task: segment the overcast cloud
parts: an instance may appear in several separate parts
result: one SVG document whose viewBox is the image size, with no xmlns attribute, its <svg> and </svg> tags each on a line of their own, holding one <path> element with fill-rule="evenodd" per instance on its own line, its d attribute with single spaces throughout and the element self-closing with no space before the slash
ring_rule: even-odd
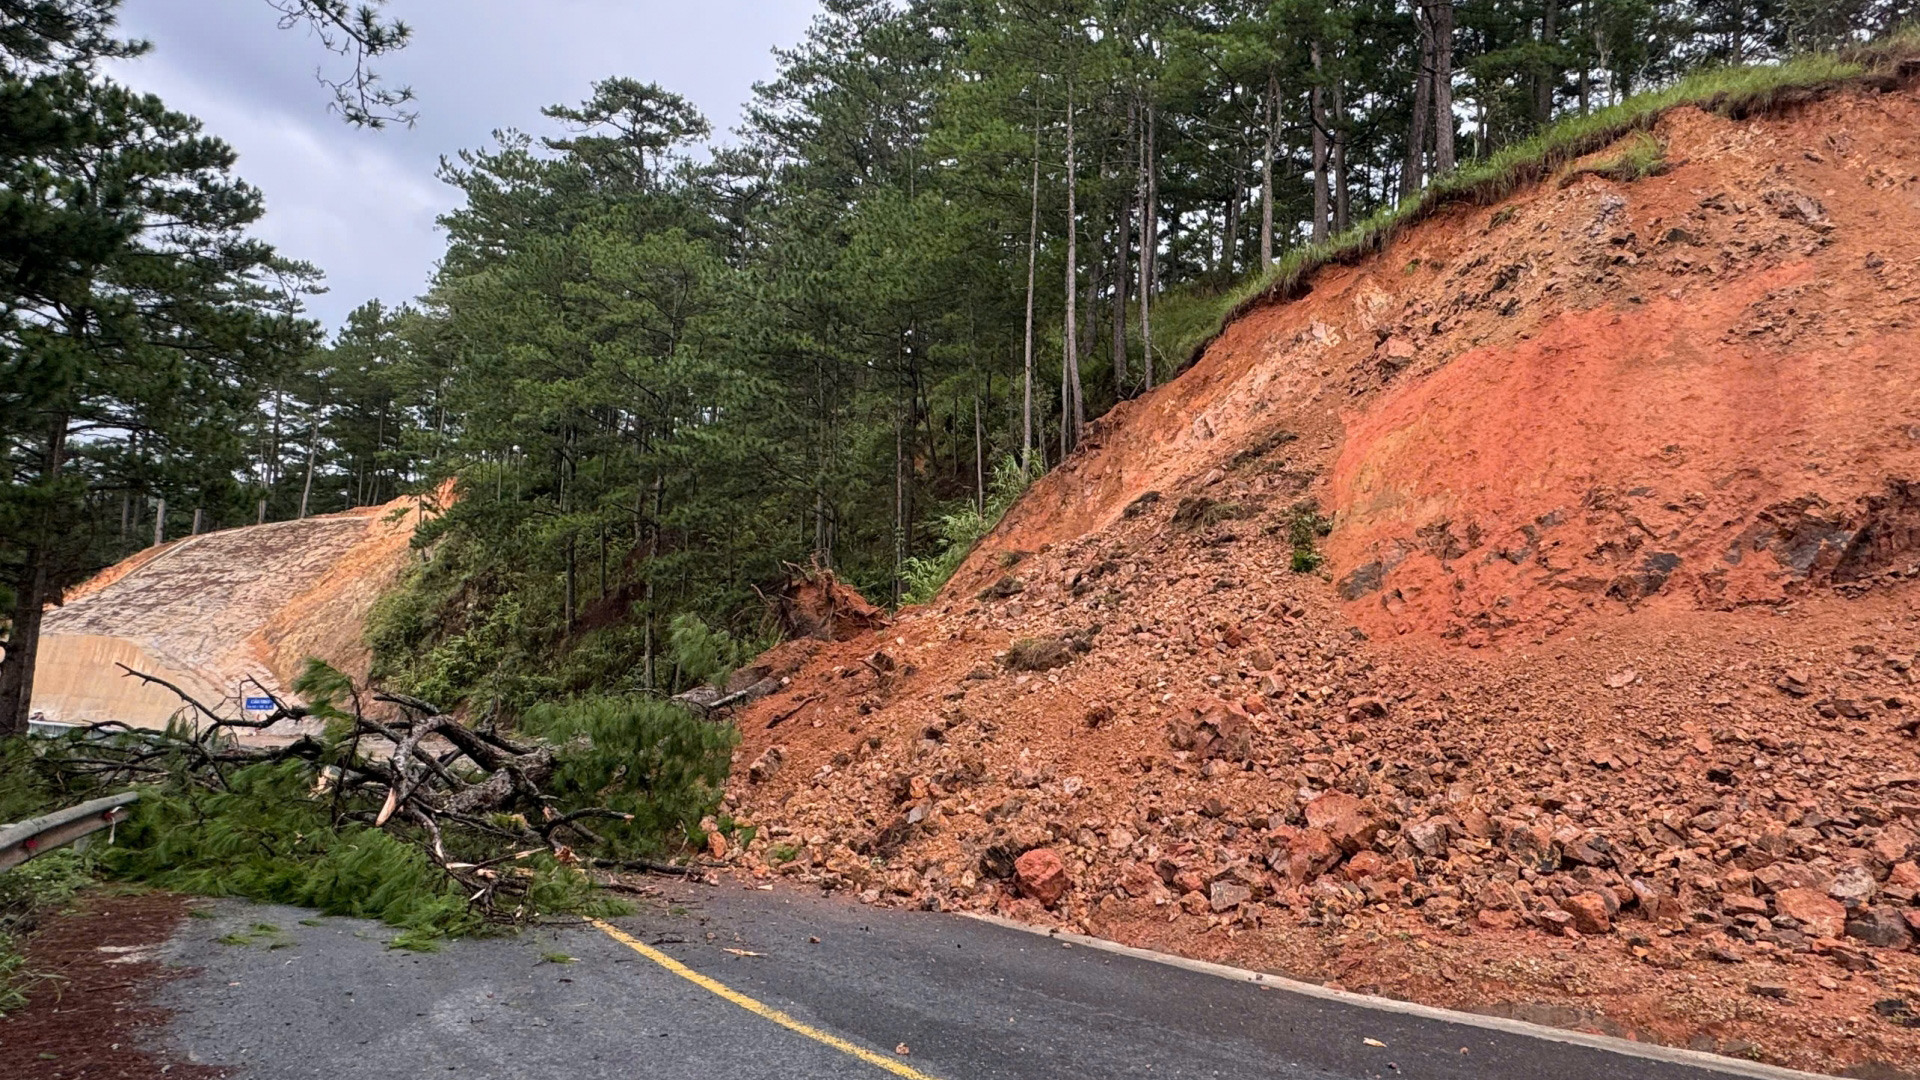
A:
<svg viewBox="0 0 1920 1080">
<path fill-rule="evenodd" d="M 312 262 L 326 272 L 330 292 L 313 300 L 311 311 L 331 328 L 367 298 L 400 303 L 421 292 L 443 245 L 433 219 L 458 201 L 434 176 L 440 156 L 488 144 L 495 129 L 552 132 L 539 108 L 586 98 L 591 81 L 618 74 L 656 82 L 691 99 L 723 134 L 737 126 L 752 84 L 776 73 L 771 48 L 798 42 L 815 8 L 811 0 L 394 0 L 387 9 L 414 27 L 413 43 L 378 66 L 386 82 L 415 89 L 420 117 L 415 128 L 352 129 L 327 109 L 332 93 L 314 80 L 316 66 L 340 75 L 340 58 L 331 56 L 304 30 L 280 30 L 266 0 L 125 0 L 121 26 L 155 46 L 147 56 L 114 69 L 115 77 L 201 119 L 239 152 L 238 174 L 264 191 L 268 213 L 256 231 L 287 256 Z"/>
</svg>

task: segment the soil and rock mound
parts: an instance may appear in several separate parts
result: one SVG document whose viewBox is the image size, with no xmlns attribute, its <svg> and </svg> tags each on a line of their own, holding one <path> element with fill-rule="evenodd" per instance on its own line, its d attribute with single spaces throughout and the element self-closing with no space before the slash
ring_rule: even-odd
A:
<svg viewBox="0 0 1920 1080">
<path fill-rule="evenodd" d="M 1683 108 L 1658 121 L 1664 171 L 1629 183 L 1606 178 L 1605 153 L 1496 205 L 1445 209 L 1365 261 L 1320 272 L 1307 296 L 1242 317 L 1181 378 L 1107 416 L 1078 453 L 1025 496 L 934 603 L 842 641 L 794 640 L 762 660 L 783 688 L 746 709 L 728 809 L 762 828 L 739 862 L 749 871 L 893 904 L 993 912 L 1365 990 L 1859 1075 L 1914 1075 L 1920 1050 L 1920 701 L 1913 684 L 1920 618 L 1920 92 L 1843 90 L 1766 119 L 1738 121 Z"/>
<path fill-rule="evenodd" d="M 422 501 L 410 496 L 388 504 L 336 514 L 201 534 L 143 550 L 81 585 L 45 616 L 32 707 L 50 720 L 72 723 L 112 721 L 157 729 L 182 706 L 175 693 L 122 676 L 119 664 L 166 679 L 210 706 L 263 691 L 283 696 L 308 657 L 317 656 L 358 677 L 365 676 L 371 657 L 361 629 L 372 604 L 406 566 Z"/>
</svg>

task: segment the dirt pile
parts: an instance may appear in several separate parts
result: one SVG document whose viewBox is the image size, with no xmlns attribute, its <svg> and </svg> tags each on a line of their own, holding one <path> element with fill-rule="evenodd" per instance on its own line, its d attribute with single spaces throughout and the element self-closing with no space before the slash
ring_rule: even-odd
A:
<svg viewBox="0 0 1920 1080">
<path fill-rule="evenodd" d="M 370 656 L 362 635 L 365 614 L 406 563 L 420 507 L 412 498 L 351 512 L 202 534 L 141 551 L 78 588 L 45 617 L 32 708 L 52 720 L 77 723 L 110 720 L 157 728 L 181 706 L 174 694 L 123 677 L 118 663 L 170 680 L 211 707 L 263 689 L 282 695 L 308 656 L 318 656 L 358 677 L 364 677 Z"/>
<path fill-rule="evenodd" d="M 1824 1068 L 1920 1062 L 1920 705 L 1912 683 L 1920 636 L 1920 256 L 1920 94 L 1847 90 L 1770 119 L 1738 122 L 1685 108 L 1658 122 L 1665 172 L 1625 184 L 1580 168 L 1495 206 L 1445 210 L 1365 262 L 1320 273 L 1309 296 L 1243 317 L 1183 377 L 1107 417 L 1080 453 L 1035 486 L 933 603 L 854 640 L 790 642 L 765 659 L 787 686 L 745 712 L 731 808 L 762 827 L 742 866 L 880 902 L 994 911 L 1363 989 Z"/>
</svg>

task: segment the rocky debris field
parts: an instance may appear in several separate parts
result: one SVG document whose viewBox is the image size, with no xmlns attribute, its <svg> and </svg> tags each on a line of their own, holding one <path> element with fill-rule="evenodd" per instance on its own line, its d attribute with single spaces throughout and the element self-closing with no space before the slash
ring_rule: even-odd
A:
<svg viewBox="0 0 1920 1080">
<path fill-rule="evenodd" d="M 1728 616 L 1633 617 L 1502 653 L 1437 654 L 1355 634 L 1320 578 L 1292 571 L 1285 515 L 1262 514 L 1183 533 L 1145 515 L 1099 541 L 1027 557 L 1008 571 L 1020 590 L 905 617 L 883 637 L 826 648 L 755 716 L 774 729 L 750 730 L 732 810 L 765 826 L 740 865 L 873 902 L 990 911 L 1425 1000 L 1480 1007 L 1577 1003 L 1629 1031 L 1759 1048 L 1778 1061 L 1828 1053 L 1840 1032 L 1862 1060 L 1901 1061 L 1920 1053 L 1920 744 L 1911 668 L 1920 628 L 1904 593 L 1851 601 L 1831 596 Z M 1517 957 L 1566 947 L 1626 989 L 1512 967 Z M 1024 643 L 1075 638 L 1091 645 L 1043 671 L 1019 670 Z M 1499 975 L 1432 975 L 1410 957 L 1461 965 L 1483 955 Z M 1158 575 L 1145 568 L 1179 552 L 1199 557 L 1206 572 Z"/>
<path fill-rule="evenodd" d="M 1583 175 L 1496 206 L 1434 219 L 1365 264 L 1329 271 L 1305 300 L 1249 315 L 1186 376 L 1123 409 L 1008 515 L 936 602 L 843 641 L 789 641 L 753 673 L 781 688 L 737 714 L 743 736 L 725 812 L 757 828 L 745 850 L 725 852 L 742 871 L 889 904 L 992 912 L 1367 991 L 1857 1075 L 1914 1076 L 1920 1053 L 1920 711 L 1913 667 L 1920 645 L 1920 547 L 1900 508 L 1920 405 L 1880 383 L 1920 377 L 1911 309 L 1819 262 L 1889 241 L 1835 180 L 1787 174 L 1842 159 L 1859 188 L 1913 201 L 1912 177 L 1865 154 L 1879 128 L 1920 108 L 1908 94 L 1839 96 L 1779 120 L 1736 123 L 1690 112 L 1661 122 L 1673 170 L 1630 185 Z M 1714 353 L 1731 324 L 1822 273 L 1827 305 L 1779 308 L 1809 333 Z M 1687 379 L 1630 384 L 1656 401 L 1621 401 L 1606 369 L 1555 383 L 1594 356 L 1619 354 Z M 1767 362 L 1817 406 L 1736 391 Z M 1473 301 L 1486 274 L 1530 291 L 1518 305 Z M 1584 231 L 1562 244 L 1541 227 L 1546 205 Z M 1819 202 L 1769 208 L 1761 192 L 1787 185 Z M 1711 251 L 1661 249 L 1676 228 L 1712 240 Z M 1423 284 L 1407 255 L 1441 263 Z M 1390 274 L 1415 282 L 1381 302 Z M 1693 423 L 1719 408 L 1726 429 Z"/>
</svg>

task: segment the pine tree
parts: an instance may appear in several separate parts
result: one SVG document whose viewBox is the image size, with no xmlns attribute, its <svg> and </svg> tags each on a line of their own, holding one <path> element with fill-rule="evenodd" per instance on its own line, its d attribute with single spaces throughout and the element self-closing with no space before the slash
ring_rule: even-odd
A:
<svg viewBox="0 0 1920 1080">
<path fill-rule="evenodd" d="M 0 152 L 0 188 L 6 192 L 4 266 L 6 323 L 0 327 L 0 446 L 7 484 L 0 492 L 0 576 L 12 596 L 6 656 L 0 663 L 0 734 L 26 730 L 42 613 L 68 587 L 113 558 L 129 499 L 165 498 L 175 507 L 200 511 L 243 501 L 235 477 L 247 464 L 243 430 L 264 383 L 309 342 L 312 328 L 276 305 L 276 272 L 296 270 L 245 232 L 262 212 L 258 193 L 232 177 L 233 151 L 201 133 L 198 122 L 98 75 L 98 60 L 137 51 L 109 37 L 111 5 L 74 2 L 31 5 L 43 33 L 9 33 L 1 97 L 11 115 L 34 117 Z"/>
</svg>

